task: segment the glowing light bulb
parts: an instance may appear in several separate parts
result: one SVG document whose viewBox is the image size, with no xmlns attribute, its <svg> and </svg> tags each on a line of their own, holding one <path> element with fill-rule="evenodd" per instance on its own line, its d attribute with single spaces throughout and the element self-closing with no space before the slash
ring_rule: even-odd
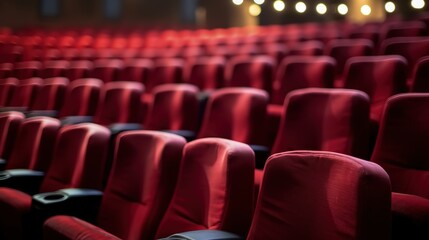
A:
<svg viewBox="0 0 429 240">
<path fill-rule="evenodd" d="M 422 9 L 425 5 L 425 1 L 423 0 L 412 0 L 411 2 L 411 6 L 416 9 Z"/>
<path fill-rule="evenodd" d="M 232 2 L 236 5 L 241 5 L 243 2 L 243 0 L 232 0 Z"/>
<path fill-rule="evenodd" d="M 253 4 L 249 6 L 249 13 L 251 16 L 255 16 L 255 17 L 260 15 L 261 11 L 261 7 L 260 6 L 256 4 Z"/>
<path fill-rule="evenodd" d="M 337 9 L 338 13 L 342 15 L 346 15 L 348 13 L 348 9 L 347 5 L 343 4 L 339 4 Z"/>
<path fill-rule="evenodd" d="M 367 16 L 371 14 L 371 7 L 368 5 L 363 5 L 360 10 L 363 15 Z"/>
<path fill-rule="evenodd" d="M 274 0 L 273 6 L 276 11 L 280 11 L 279 12 L 284 10 L 285 8 L 285 4 L 284 2 L 280 0 L 276 0 L 275 2 Z"/>
<path fill-rule="evenodd" d="M 304 13 L 306 11 L 306 7 L 307 8 L 305 3 L 303 2 L 299 2 L 297 3 L 296 3 L 295 7 L 296 11 L 300 13 Z"/>
<path fill-rule="evenodd" d="M 391 13 L 393 13 L 395 11 L 396 7 L 394 3 L 392 2 L 386 2 L 385 7 L 386 12 Z"/>
<path fill-rule="evenodd" d="M 259 5 L 262 5 L 265 1 L 266 0 L 254 0 L 254 4 L 255 3 Z"/>
<path fill-rule="evenodd" d="M 327 6 L 323 3 L 319 3 L 318 5 L 317 3 L 316 10 L 317 12 L 322 15 L 326 13 L 327 11 Z"/>
</svg>

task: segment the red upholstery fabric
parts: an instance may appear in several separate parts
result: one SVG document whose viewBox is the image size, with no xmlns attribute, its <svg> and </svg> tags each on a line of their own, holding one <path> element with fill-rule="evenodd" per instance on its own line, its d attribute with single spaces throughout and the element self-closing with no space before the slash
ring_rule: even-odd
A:
<svg viewBox="0 0 429 240">
<path fill-rule="evenodd" d="M 98 221 L 99 226 L 109 232 L 123 239 L 153 239 L 157 227 L 167 208 L 175 188 L 180 164 L 182 149 L 186 142 L 183 138 L 175 135 L 164 133 L 148 131 L 134 131 L 122 133 L 117 141 L 116 156 L 111 173 L 110 178 L 105 190 L 99 214 Z"/>
<path fill-rule="evenodd" d="M 170 58 L 162 59 L 155 61 L 154 66 L 150 74 L 147 84 L 145 85 L 148 92 L 151 92 L 155 86 L 167 83 L 181 83 L 183 76 L 184 62 L 182 59 Z"/>
<path fill-rule="evenodd" d="M 276 76 L 273 85 L 273 90 L 272 103 L 281 105 L 289 92 L 296 89 L 312 87 L 324 87 L 328 88 L 333 87 L 333 83 L 335 75 L 335 61 L 333 58 L 326 56 L 315 57 L 301 56 L 292 56 L 290 57 L 286 57 L 278 68 Z"/>
<path fill-rule="evenodd" d="M 48 61 L 43 64 L 43 68 L 41 71 L 41 77 L 44 78 L 64 77 L 66 76 L 66 71 L 68 68 L 70 64 L 70 62 L 66 60 L 58 60 L 54 61 Z"/>
<path fill-rule="evenodd" d="M 34 100 L 29 107 L 29 110 L 59 110 L 62 105 L 63 105 L 65 92 L 69 81 L 67 78 L 61 77 L 57 77 L 53 78 L 48 78 L 43 80 L 43 83 L 40 89 L 35 96 Z"/>
<path fill-rule="evenodd" d="M 429 57 L 422 57 L 416 64 L 415 69 L 414 67 L 413 73 L 411 79 L 411 92 L 429 92 Z"/>
<path fill-rule="evenodd" d="M 426 28 L 426 24 L 424 22 L 415 20 L 416 21 L 406 21 L 390 22 L 383 24 L 380 34 L 380 39 L 381 41 L 385 40 L 389 38 L 402 37 L 414 37 L 423 36 L 427 33 L 425 32 Z"/>
<path fill-rule="evenodd" d="M 1 63 L 0 66 L 0 79 L 4 79 L 7 78 L 12 77 L 13 65 L 12 63 L 8 62 L 4 63 Z"/>
<path fill-rule="evenodd" d="M 181 162 L 182 150 L 186 142 L 184 138 L 171 134 L 144 130 L 142 131 L 129 131 L 120 134 L 116 141 L 116 153 L 109 181 L 105 189 L 98 219 L 98 223 L 101 228 L 123 239 L 154 239 L 154 235 L 158 225 L 167 208 L 175 188 Z M 54 237 L 61 235 L 61 239 L 76 239 L 76 236 L 99 233 L 104 231 L 91 225 L 70 217 L 55 217 L 46 223 L 45 230 L 48 234 L 44 239 L 58 239 Z"/>
<path fill-rule="evenodd" d="M 102 179 L 110 134 L 109 130 L 101 126 L 89 123 L 65 126 L 60 130 L 54 150 L 54 156 L 49 168 L 44 177 L 40 191 L 43 192 L 53 191 L 64 188 L 90 188 L 101 189 Z M 4 234 L 5 239 L 21 239 L 21 234 L 25 234 L 30 221 L 31 196 L 15 190 L 6 188 L 0 188 L 0 212 L 10 213 L 7 218 L 0 218 L 0 224 L 1 234 Z"/>
<path fill-rule="evenodd" d="M 385 171 L 376 164 L 351 157 L 347 155 L 329 152 L 301 151 L 274 154 L 270 157 L 265 168 L 261 189 L 248 239 L 390 239 L 391 222 L 390 203 L 391 199 L 389 178 Z"/>
<path fill-rule="evenodd" d="M 16 88 L 19 83 L 18 79 L 14 78 L 6 78 L 4 79 L 0 79 L 0 107 L 7 106 L 9 106 L 10 103 L 13 95 Z"/>
<path fill-rule="evenodd" d="M 193 141 L 187 144 L 184 151 L 179 177 L 174 195 L 157 231 L 156 238 L 166 237 L 174 233 L 191 230 L 210 229 L 218 229 L 232 232 L 243 236 L 247 233 L 252 213 L 252 201 L 254 166 L 254 153 L 247 145 L 225 139 L 207 138 Z"/>
<path fill-rule="evenodd" d="M 64 188 L 76 187 L 101 189 L 107 154 L 108 143 L 110 136 L 110 131 L 102 126 L 90 123 L 82 123 L 84 124 L 71 125 L 62 127 L 59 133 L 54 151 L 53 159 L 42 183 L 40 191 L 45 192 L 53 191 Z"/>
<path fill-rule="evenodd" d="M 40 89 L 43 83 L 43 80 L 39 78 L 27 78 L 29 79 L 24 79 L 20 80 L 18 85 L 13 94 L 10 104 L 10 106 L 17 107 L 28 107 L 33 101 L 37 93 Z"/>
<path fill-rule="evenodd" d="M 225 88 L 213 92 L 208 101 L 205 112 L 201 128 L 197 138 L 210 137 L 218 137 L 225 138 L 249 144 L 264 144 L 264 138 L 261 126 L 265 123 L 266 109 L 268 98 L 267 94 L 264 90 L 249 88 Z"/>
<path fill-rule="evenodd" d="M 32 117 L 24 120 L 19 128 L 15 142 L 11 151 L 10 156 L 7 160 L 6 169 L 29 169 L 41 171 L 46 171 L 49 166 L 52 159 L 52 150 L 54 147 L 55 141 L 60 125 L 59 120 L 46 117 Z"/>
<path fill-rule="evenodd" d="M 275 60 L 268 56 L 238 56 L 230 59 L 227 64 L 225 70 L 225 85 L 229 87 L 251 87 L 264 90 L 271 94 L 271 88 L 273 79 L 275 64 Z"/>
<path fill-rule="evenodd" d="M 123 67 L 123 61 L 118 59 L 101 59 L 94 61 L 94 65 L 92 70 L 91 77 L 100 79 L 105 83 L 114 81 L 118 81 Z"/>
<path fill-rule="evenodd" d="M 42 66 L 41 62 L 37 61 L 26 61 L 24 62 L 20 62 L 15 64 L 14 69 L 14 76 L 19 79 L 21 80 L 24 79 L 36 77 L 39 77 L 39 72 L 42 68 Z"/>
<path fill-rule="evenodd" d="M 184 81 L 187 83 L 192 84 L 196 86 L 202 90 L 211 90 L 219 88 L 224 86 L 224 77 L 225 59 L 221 57 L 218 57 L 201 57 L 191 61 L 192 62 L 188 63 L 184 73 Z"/>
<path fill-rule="evenodd" d="M 425 187 L 429 180 L 429 161 L 429 153 L 427 145 L 429 141 L 429 127 L 427 123 L 429 120 L 429 113 L 427 110 L 429 106 L 429 94 L 419 93 L 409 93 L 395 96 L 389 99 L 386 105 L 380 127 L 375 148 L 371 160 L 383 166 L 389 174 L 391 178 L 393 191 L 398 192 L 418 195 L 429 199 L 429 190 Z"/>
<path fill-rule="evenodd" d="M 92 239 L 97 240 L 120 240 L 120 239 L 93 225 L 76 218 L 68 216 L 56 216 L 47 220 L 44 226 L 44 239 L 49 240 L 49 239 L 56 240 L 67 240 L 71 239 L 76 240 L 88 240 Z"/>
<path fill-rule="evenodd" d="M 282 118 L 275 142 L 272 148 L 272 153 L 294 150 L 319 150 L 336 152 L 350 155 L 362 158 L 368 158 L 369 118 L 369 99 L 367 95 L 360 91 L 345 89 L 329 89 L 308 88 L 293 91 L 288 94 L 285 100 L 283 109 Z"/>
<path fill-rule="evenodd" d="M 348 88 L 360 90 L 368 94 L 371 102 L 370 117 L 374 122 L 379 122 L 385 103 L 389 97 L 399 93 L 407 91 L 406 85 L 407 63 L 403 57 L 394 55 L 390 55 L 388 56 L 369 56 L 353 57 L 347 61 L 345 69 L 345 88 Z"/>
<path fill-rule="evenodd" d="M 150 72 L 151 71 L 153 67 L 153 63 L 151 60 L 147 59 L 131 59 L 129 60 L 124 62 L 124 65 L 122 70 L 120 73 L 119 80 L 122 81 L 134 81 L 139 82 L 143 84 L 146 84 L 148 80 Z"/>
<path fill-rule="evenodd" d="M 0 157 L 4 159 L 8 159 L 15 141 L 18 130 L 23 121 L 25 117 L 23 113 L 11 111 L 7 112 L 0 113 Z"/>
<path fill-rule="evenodd" d="M 67 78 L 71 81 L 78 79 L 85 78 L 89 78 L 93 68 L 93 64 L 91 61 L 83 60 L 79 60 L 75 61 L 70 61 L 70 65 L 66 71 L 65 76 Z"/>
<path fill-rule="evenodd" d="M 64 102 L 57 117 L 62 118 L 68 116 L 91 116 L 95 114 L 96 108 L 99 100 L 100 90 L 104 82 L 98 79 L 87 78 L 85 79 L 78 79 L 71 82 L 68 84 L 64 98 Z"/>
<path fill-rule="evenodd" d="M 429 192 L 426 186 L 429 178 L 429 165 L 427 160 L 429 156 L 427 145 L 429 141 L 429 128 L 427 122 L 429 119 L 429 114 L 427 110 L 429 106 L 429 94 L 419 93 L 408 93 L 399 95 L 392 97 L 387 101 L 380 127 L 375 148 L 371 160 L 384 168 L 389 175 L 391 180 L 393 195 L 392 207 L 394 228 L 393 232 L 395 239 L 407 239 L 420 238 L 424 239 L 429 237 L 427 231 L 429 224 Z"/>
<path fill-rule="evenodd" d="M 323 54 L 324 45 L 323 42 L 315 40 L 309 40 L 311 41 L 296 42 L 298 43 L 291 44 L 290 48 L 289 55 L 306 56 L 318 56 Z"/>
<path fill-rule="evenodd" d="M 115 82 L 110 82 L 104 84 L 101 90 L 99 103 L 94 118 L 94 122 L 98 124 L 105 125 L 116 123 L 138 123 L 142 122 L 140 108 L 141 110 L 141 105 L 140 98 L 144 90 L 144 86 L 138 82 L 124 82 L 119 81 Z"/>
<path fill-rule="evenodd" d="M 196 86 L 188 84 L 164 84 L 154 88 L 153 93 L 154 98 L 153 103 L 149 110 L 149 112 L 144 125 L 145 129 L 158 130 L 188 130 L 196 132 L 197 130 L 198 124 L 199 104 L 197 96 L 199 90 Z"/>
</svg>

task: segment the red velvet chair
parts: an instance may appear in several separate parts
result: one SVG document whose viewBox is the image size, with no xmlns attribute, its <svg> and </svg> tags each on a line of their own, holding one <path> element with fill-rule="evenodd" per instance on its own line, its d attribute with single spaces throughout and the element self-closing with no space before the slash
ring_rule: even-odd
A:
<svg viewBox="0 0 429 240">
<path fill-rule="evenodd" d="M 427 230 L 429 226 L 429 191 L 427 187 L 429 172 L 429 153 L 427 145 L 429 141 L 429 128 L 427 123 L 429 120 L 429 113 L 427 110 L 429 106 L 429 94 L 421 93 L 410 93 L 393 96 L 389 99 L 386 104 L 381 122 L 376 144 L 371 160 L 372 161 L 382 166 L 390 176 L 392 187 L 393 239 L 424 239 L 429 238 L 429 233 Z"/>
<path fill-rule="evenodd" d="M 163 59 L 159 59 L 154 62 L 154 66 L 150 74 L 148 81 L 145 86 L 148 92 L 151 92 L 154 87 L 162 84 L 169 83 L 179 83 L 183 82 L 183 76 L 184 62 L 182 59 L 172 58 L 167 58 Z"/>
<path fill-rule="evenodd" d="M 413 92 L 424 92 L 429 93 L 429 57 L 427 56 L 428 57 L 423 57 L 419 59 L 419 60 L 416 64 L 413 70 L 413 73 L 411 79 L 411 87 L 410 91 Z"/>
<path fill-rule="evenodd" d="M 10 111 L 12 112 L 8 112 L 0 113 L 0 158 L 5 159 L 9 159 L 10 154 L 14 144 L 19 128 L 25 117 L 23 113 Z"/>
<path fill-rule="evenodd" d="M 90 78 L 91 73 L 93 68 L 93 64 L 91 61 L 85 60 L 78 60 L 76 61 L 70 61 L 70 65 L 66 71 L 65 76 L 67 78 L 71 81 L 78 79 L 86 78 Z"/>
<path fill-rule="evenodd" d="M 308 56 L 318 56 L 323 54 L 324 45 L 323 42 L 315 40 L 308 40 L 310 41 L 297 42 L 293 44 L 290 45 L 289 50 L 289 55 Z"/>
<path fill-rule="evenodd" d="M 149 224 L 150 219 L 142 217 L 139 221 L 133 221 L 133 235 L 118 236 L 125 239 L 155 239 L 167 236 L 173 232 L 200 229 L 221 229 L 244 235 L 248 230 L 252 212 L 251 201 L 253 174 L 253 152 L 249 147 L 243 144 L 224 139 L 207 138 L 193 141 L 185 146 L 177 184 L 168 208 L 158 227 Z M 45 239 L 75 239 L 79 237 L 95 236 L 101 239 L 118 239 L 104 232 L 100 229 L 78 220 L 64 216 L 58 216 L 47 220 L 44 225 Z M 114 229 L 125 228 L 130 229 L 130 225 L 120 225 L 115 221 L 109 221 L 105 222 Z M 125 207 L 123 203 L 116 207 Z M 114 174 L 111 179 L 112 184 L 114 180 Z M 155 232 L 155 236 L 149 234 Z"/>
<path fill-rule="evenodd" d="M 63 104 L 65 92 L 67 87 L 69 83 L 69 79 L 62 77 L 56 77 L 52 78 L 43 79 L 43 83 L 41 87 L 38 92 L 37 92 L 33 101 L 28 108 L 29 111 L 46 110 L 54 110 L 58 111 Z"/>
<path fill-rule="evenodd" d="M 13 94 L 8 107 L 4 107 L 3 106 L 2 111 L 12 110 L 16 110 L 25 111 L 33 102 L 34 101 L 37 94 L 39 92 L 43 85 L 43 80 L 40 78 L 28 78 L 30 79 L 25 79 L 19 80 L 18 84 Z"/>
<path fill-rule="evenodd" d="M 13 67 L 13 63 L 8 63 L 9 62 L 5 63 L 1 63 L 0 66 L 0 79 L 4 79 L 7 78 L 12 77 Z"/>
<path fill-rule="evenodd" d="M 202 90 L 213 90 L 224 86 L 224 79 L 225 59 L 222 57 L 218 57 L 202 57 L 194 59 L 189 61 L 185 68 L 184 75 L 184 82 L 195 85 Z"/>
<path fill-rule="evenodd" d="M 164 240 L 179 240 L 192 239 L 196 240 L 211 239 L 227 239 L 231 240 L 240 239 L 316 239 L 325 240 L 338 239 L 377 240 L 382 239 L 386 240 L 391 239 L 390 186 L 389 177 L 383 169 L 376 164 L 346 155 L 331 152 L 315 151 L 294 151 L 275 154 L 268 159 L 260 195 L 258 199 L 249 234 L 233 234 L 229 232 L 212 230 L 183 232 L 174 234 Z"/>
<path fill-rule="evenodd" d="M 93 124 L 83 124 L 63 127 L 59 132 L 55 147 L 53 149 L 53 158 L 40 186 L 39 192 L 44 193 L 66 188 L 84 188 L 101 189 L 107 151 L 110 134 L 106 128 Z M 0 227 L 2 239 L 38 239 L 30 229 L 34 228 L 37 224 L 31 221 L 32 196 L 18 190 L 10 188 L 2 187 L 0 190 L 0 210 L 6 217 L 0 219 Z"/>
<path fill-rule="evenodd" d="M 39 77 L 40 72 L 42 68 L 42 63 L 38 61 L 27 61 L 23 62 L 15 63 L 13 76 L 21 80 L 35 77 Z"/>
<path fill-rule="evenodd" d="M 95 60 L 91 75 L 92 78 L 96 78 L 101 79 L 104 83 L 116 81 L 119 81 L 120 73 L 122 71 L 123 67 L 123 62 L 122 60 L 114 59 L 101 59 L 99 60 Z"/>
<path fill-rule="evenodd" d="M 379 122 L 385 103 L 390 96 L 407 91 L 406 83 L 407 67 L 407 62 L 403 57 L 395 55 L 387 55 L 383 56 L 369 56 L 353 57 L 347 61 L 345 69 L 345 83 L 344 87 L 347 88 L 360 90 L 368 94 L 370 98 L 370 118 L 375 122 Z"/>
<path fill-rule="evenodd" d="M 268 94 L 263 90 L 251 88 L 224 88 L 213 92 L 209 97 L 203 118 L 201 128 L 197 134 L 197 138 L 216 137 L 225 138 L 249 144 L 265 145 L 264 129 L 260 126 L 264 126 L 266 115 L 266 109 L 268 101 Z"/>
<path fill-rule="evenodd" d="M 124 61 L 124 65 L 122 70 L 120 73 L 119 80 L 122 81 L 132 81 L 139 82 L 143 84 L 146 84 L 148 80 L 150 72 L 151 71 L 153 67 L 153 63 L 151 60 L 147 59 L 129 59 Z"/>
<path fill-rule="evenodd" d="M 268 56 L 238 56 L 230 59 L 226 65 L 225 70 L 225 86 L 230 87 L 250 87 L 265 90 L 269 94 L 271 93 L 271 89 L 273 78 L 275 66 L 275 60 Z"/>
<path fill-rule="evenodd" d="M 19 80 L 15 78 L 7 78 L 3 79 L 0 79 L 0 107 L 10 106 L 9 105 L 10 103 L 13 95 L 19 83 Z"/>
<path fill-rule="evenodd" d="M 68 68 L 70 64 L 70 62 L 66 60 L 58 60 L 54 61 L 48 61 L 43 63 L 43 69 L 42 69 L 40 74 L 42 78 L 64 77 L 66 76 L 66 71 Z"/>
</svg>

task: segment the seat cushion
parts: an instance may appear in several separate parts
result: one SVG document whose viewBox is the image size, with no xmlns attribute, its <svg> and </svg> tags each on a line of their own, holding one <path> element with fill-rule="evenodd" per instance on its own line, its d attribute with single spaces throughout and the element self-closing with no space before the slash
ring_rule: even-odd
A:
<svg viewBox="0 0 429 240">
<path fill-rule="evenodd" d="M 0 190 L 0 211 L 2 216 L 0 219 L 0 239 L 20 239 L 23 235 L 23 226 L 28 220 L 31 207 L 31 196 L 18 190 L 7 188 L 2 187 Z"/>
</svg>

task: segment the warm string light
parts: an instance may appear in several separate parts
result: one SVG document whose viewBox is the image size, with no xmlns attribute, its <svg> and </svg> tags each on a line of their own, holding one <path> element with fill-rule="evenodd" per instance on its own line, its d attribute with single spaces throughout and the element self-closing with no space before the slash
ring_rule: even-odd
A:
<svg viewBox="0 0 429 240">
<path fill-rule="evenodd" d="M 248 12 L 253 16 L 259 16 L 262 10 L 260 6 L 267 2 L 264 0 L 250 0 L 253 2 L 249 7 Z M 275 11 L 281 12 L 286 9 L 286 5 L 285 0 L 275 0 L 272 2 L 272 6 Z M 315 9 L 318 14 L 323 15 L 328 12 L 328 6 L 324 3 L 320 2 L 316 5 Z M 415 9 L 421 9 L 425 7 L 425 0 L 410 0 L 411 7 Z M 307 6 L 305 2 L 301 1 L 295 4 L 295 11 L 299 13 L 305 13 L 307 10 Z M 396 11 L 396 6 L 393 1 L 389 1 L 385 3 L 384 8 L 387 13 L 392 13 Z M 342 3 L 337 6 L 337 10 L 338 14 L 342 15 L 346 15 L 349 11 L 348 5 Z M 371 14 L 372 10 L 370 6 L 366 4 L 361 6 L 360 10 L 361 14 L 367 16 Z M 242 5 L 244 2 L 244 0 L 232 0 L 233 4 L 238 5 Z"/>
</svg>

